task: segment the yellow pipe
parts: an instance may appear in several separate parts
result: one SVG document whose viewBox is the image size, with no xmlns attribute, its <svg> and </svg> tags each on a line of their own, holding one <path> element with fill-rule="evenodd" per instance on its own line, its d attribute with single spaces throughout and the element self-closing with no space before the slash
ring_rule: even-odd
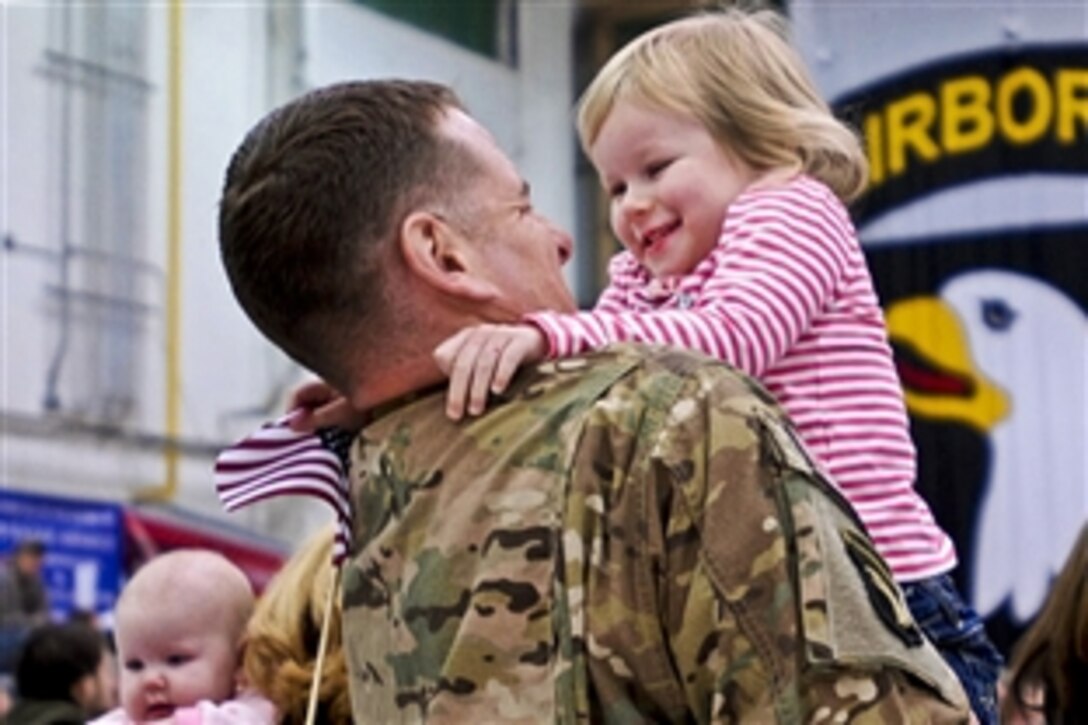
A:
<svg viewBox="0 0 1088 725">
<path fill-rule="evenodd" d="M 163 485 L 136 491 L 136 498 L 142 500 L 166 501 L 175 498 L 178 486 L 178 472 L 180 455 L 176 443 L 180 436 L 180 388 L 181 382 L 180 359 L 181 317 L 182 169 L 182 55 L 184 0 L 170 0 L 168 26 L 168 68 L 167 91 L 168 95 L 167 162 L 167 224 L 166 293 L 165 434 L 164 461 L 165 472 Z"/>
</svg>

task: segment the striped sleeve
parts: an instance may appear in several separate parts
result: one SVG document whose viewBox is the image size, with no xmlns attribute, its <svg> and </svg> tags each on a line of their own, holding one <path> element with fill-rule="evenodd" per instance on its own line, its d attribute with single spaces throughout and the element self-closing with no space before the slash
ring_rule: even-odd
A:
<svg viewBox="0 0 1088 725">
<path fill-rule="evenodd" d="M 752 191 L 735 200 L 727 215 L 720 243 L 695 272 L 703 277 L 698 295 L 689 309 L 632 310 L 617 303 L 618 293 L 632 281 L 626 277 L 614 278 L 602 304 L 591 311 L 570 314 L 532 313 L 525 319 L 540 328 L 548 341 L 550 357 L 567 357 L 616 342 L 629 341 L 678 345 L 694 349 L 726 361 L 756 377 L 780 360 L 806 331 L 840 285 L 850 258 L 849 247 L 857 244 L 846 211 L 829 190 L 813 182 Z"/>
<path fill-rule="evenodd" d="M 609 263 L 609 283 L 602 292 L 594 306 L 595 311 L 606 313 L 615 313 L 622 312 L 628 309 L 627 299 L 633 288 L 641 284 L 635 275 L 639 264 L 630 253 L 625 251 L 614 256 Z"/>
</svg>

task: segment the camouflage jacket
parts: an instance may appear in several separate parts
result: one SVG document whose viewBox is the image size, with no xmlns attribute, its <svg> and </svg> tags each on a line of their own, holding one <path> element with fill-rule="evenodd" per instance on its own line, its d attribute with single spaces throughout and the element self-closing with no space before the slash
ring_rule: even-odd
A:
<svg viewBox="0 0 1088 725">
<path fill-rule="evenodd" d="M 749 378 L 687 352 L 621 346 L 583 358 L 551 362 L 523 372 L 509 394 L 480 418 L 453 423 L 444 415 L 444 390 L 425 396 L 380 417 L 362 432 L 354 447 L 355 550 L 344 571 L 343 623 L 356 723 L 683 722 L 966 723 L 967 703 L 955 677 L 919 633 L 893 580 L 844 500 L 819 477 L 772 401 Z"/>
</svg>

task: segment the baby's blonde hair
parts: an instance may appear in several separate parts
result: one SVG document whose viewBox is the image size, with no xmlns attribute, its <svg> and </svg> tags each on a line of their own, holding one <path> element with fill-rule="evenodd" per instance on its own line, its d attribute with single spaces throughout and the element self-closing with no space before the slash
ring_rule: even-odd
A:
<svg viewBox="0 0 1088 725">
<path fill-rule="evenodd" d="M 639 103 L 697 119 L 722 146 L 759 171 L 789 168 L 811 175 L 828 185 L 845 203 L 853 200 L 866 188 L 868 166 L 857 135 L 834 116 L 817 91 L 800 56 L 789 43 L 787 23 L 783 15 L 769 9 L 751 11 L 732 7 L 677 20 L 650 30 L 624 46 L 600 70 L 579 101 L 577 124 L 581 142 L 587 153 L 615 105 L 621 100 Z"/>
</svg>

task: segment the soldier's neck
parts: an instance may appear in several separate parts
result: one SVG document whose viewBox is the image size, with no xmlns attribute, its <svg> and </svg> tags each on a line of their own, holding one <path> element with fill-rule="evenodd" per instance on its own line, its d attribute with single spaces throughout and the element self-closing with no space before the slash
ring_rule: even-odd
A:
<svg viewBox="0 0 1088 725">
<path fill-rule="evenodd" d="M 352 406 L 356 409 L 369 411 L 397 400 L 431 388 L 445 381 L 446 377 L 437 366 L 430 355 L 409 360 L 399 360 L 370 370 L 352 383 L 352 388 L 349 395 Z"/>
</svg>

